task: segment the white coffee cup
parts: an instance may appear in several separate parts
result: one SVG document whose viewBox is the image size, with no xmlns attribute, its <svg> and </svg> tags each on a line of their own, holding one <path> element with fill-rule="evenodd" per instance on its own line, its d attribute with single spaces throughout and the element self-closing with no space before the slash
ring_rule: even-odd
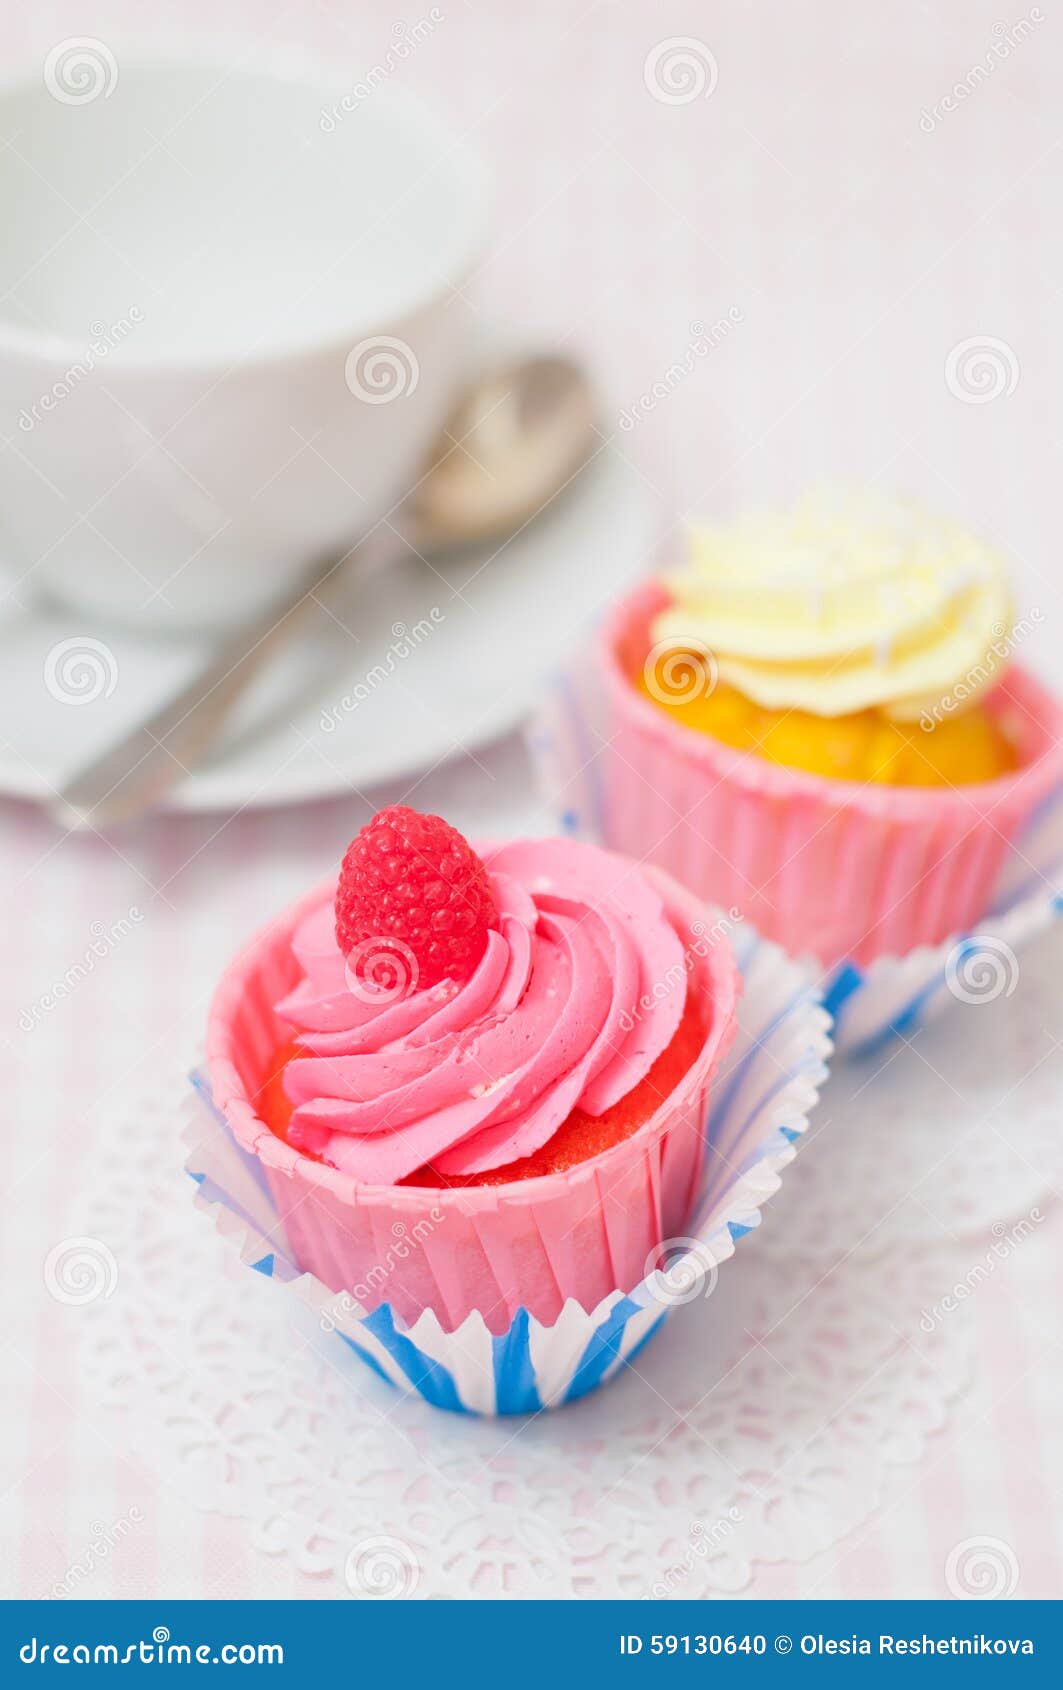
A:
<svg viewBox="0 0 1063 1690">
<path fill-rule="evenodd" d="M 369 84 L 351 83 L 317 66 L 193 58 L 127 59 L 98 41 L 72 40 L 53 51 L 36 76 L 0 86 L 0 265 L 0 568 L 21 600 L 38 588 L 92 616 L 163 628 L 215 627 L 245 619 L 291 585 L 315 559 L 343 551 L 392 509 L 445 415 L 465 360 L 471 311 L 461 292 L 485 229 L 487 176 L 478 158 L 397 87 L 385 65 Z"/>
</svg>

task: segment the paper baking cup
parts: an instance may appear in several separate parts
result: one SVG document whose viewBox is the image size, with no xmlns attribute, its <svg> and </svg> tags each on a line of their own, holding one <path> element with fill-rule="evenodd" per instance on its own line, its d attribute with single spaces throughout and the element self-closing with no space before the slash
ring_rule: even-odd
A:
<svg viewBox="0 0 1063 1690">
<path fill-rule="evenodd" d="M 706 896 L 766 928 L 794 955 L 816 958 L 839 1052 L 862 1051 L 894 1034 L 909 1032 L 970 989 L 959 980 L 992 970 L 994 946 L 1006 955 L 1060 916 L 1063 717 L 1059 705 L 1033 678 L 1013 668 L 993 703 L 1016 714 L 1010 725 L 1032 761 L 1015 776 L 960 790 L 858 787 L 771 765 L 678 725 L 633 689 L 622 671 L 664 598 L 652 584 L 621 606 L 586 664 L 556 677 L 529 731 L 530 747 L 560 831 L 658 862 Z"/>
<path fill-rule="evenodd" d="M 631 684 L 649 650 L 651 620 L 668 600 L 663 588 L 649 582 L 616 609 L 580 670 L 562 683 L 563 727 L 556 737 L 563 810 L 585 801 L 594 837 L 613 849 L 663 867 L 696 893 L 725 908 L 736 907 L 767 937 L 828 967 L 847 961 L 862 969 L 881 956 L 899 956 L 973 927 L 988 906 L 1012 844 L 1039 805 L 1063 780 L 1063 709 L 1033 677 L 1014 666 L 985 703 L 1003 716 L 1023 758 L 1023 768 L 1000 779 L 961 788 L 909 788 L 835 781 L 770 763 L 677 723 Z"/>
<path fill-rule="evenodd" d="M 988 906 L 974 930 L 950 936 L 939 945 L 919 947 L 902 958 L 881 957 L 864 969 L 847 963 L 829 972 L 822 982 L 825 1004 L 835 1018 L 834 1038 L 840 1054 L 868 1055 L 896 1036 L 909 1037 L 941 1011 L 957 1003 L 981 1003 L 1013 993 L 1019 978 L 1018 952 L 1063 915 L 1063 788 L 1057 788 L 1040 806 L 1006 856 Z"/>
<path fill-rule="evenodd" d="M 368 1307 L 386 1298 L 407 1322 L 431 1308 L 444 1327 L 456 1328 L 476 1309 L 494 1334 L 504 1334 L 521 1306 L 541 1321 L 555 1321 L 568 1297 L 591 1309 L 617 1287 L 637 1283 L 653 1246 L 681 1231 L 701 1179 L 706 1149 L 701 1129 L 711 1077 L 733 1034 L 738 975 L 728 943 L 705 941 L 711 925 L 704 904 L 656 869 L 647 870 L 684 945 L 689 990 L 709 1030 L 699 1055 L 669 1096 L 633 1135 L 596 1157 L 566 1171 L 506 1185 L 447 1189 L 370 1185 L 308 1158 L 270 1132 L 251 1102 L 291 1032 L 272 1007 L 295 985 L 299 971 L 290 946 L 293 930 L 310 911 L 334 895 L 334 880 L 314 891 L 263 931 L 226 971 L 216 991 L 209 1017 L 207 1063 L 213 1097 L 241 1147 L 258 1156 L 293 1259 L 335 1291 L 353 1292 Z M 405 1253 L 397 1256 L 396 1239 L 406 1242 Z"/>
<path fill-rule="evenodd" d="M 471 1414 L 529 1414 L 580 1398 L 629 1363 L 673 1308 L 694 1299 L 734 1251 L 736 1241 L 759 1224 L 761 1206 L 778 1189 L 781 1171 L 792 1158 L 827 1071 L 829 1019 L 805 970 L 751 932 L 738 934 L 738 948 L 744 984 L 734 1045 L 720 1070 L 706 1114 L 699 1123 L 708 1148 L 689 1210 L 663 1247 L 652 1251 L 629 1290 L 611 1288 L 588 1309 L 569 1298 L 545 1321 L 518 1305 L 502 1331 L 491 1331 L 481 1314 L 473 1311 L 452 1331 L 429 1309 L 410 1321 L 389 1301 L 367 1314 L 315 1275 L 302 1270 L 289 1242 L 264 1160 L 242 1145 L 231 1123 L 212 1101 L 208 1076 L 198 1074 L 186 1139 L 190 1149 L 187 1168 L 197 1186 L 197 1201 L 254 1270 L 286 1285 L 380 1377 L 440 1408 Z"/>
</svg>

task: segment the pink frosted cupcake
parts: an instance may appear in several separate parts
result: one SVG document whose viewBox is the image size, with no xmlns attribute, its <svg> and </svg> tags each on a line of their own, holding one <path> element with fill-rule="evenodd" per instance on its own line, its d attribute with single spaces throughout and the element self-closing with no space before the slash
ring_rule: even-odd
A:
<svg viewBox="0 0 1063 1690">
<path fill-rule="evenodd" d="M 240 1145 L 259 1159 L 296 1262 L 335 1291 L 347 1291 L 369 1310 L 386 1301 L 407 1322 L 431 1308 L 448 1331 L 477 1309 L 492 1332 L 503 1333 L 521 1307 L 541 1321 L 554 1321 L 568 1297 L 590 1311 L 609 1293 L 636 1285 L 661 1242 L 682 1233 L 707 1152 L 703 1131 L 709 1080 L 733 1033 L 737 975 L 729 950 L 710 928 L 700 903 L 666 877 L 593 846 L 558 839 L 473 848 L 444 821 L 395 806 L 375 817 L 350 845 L 339 880 L 314 890 L 261 933 L 223 975 L 209 1016 L 208 1069 L 214 1100 Z"/>
<path fill-rule="evenodd" d="M 975 536 L 906 505 L 857 495 L 838 499 L 810 498 L 789 513 L 747 518 L 724 530 L 694 534 L 687 568 L 635 591 L 611 616 L 578 689 L 592 734 L 579 759 L 594 768 L 598 835 L 611 847 L 667 869 L 708 900 L 742 912 L 768 937 L 828 965 L 869 962 L 943 940 L 979 922 L 1012 842 L 1063 777 L 1063 713 L 1050 692 L 1012 658 L 1039 617 L 1015 621 L 1003 565 Z"/>
</svg>

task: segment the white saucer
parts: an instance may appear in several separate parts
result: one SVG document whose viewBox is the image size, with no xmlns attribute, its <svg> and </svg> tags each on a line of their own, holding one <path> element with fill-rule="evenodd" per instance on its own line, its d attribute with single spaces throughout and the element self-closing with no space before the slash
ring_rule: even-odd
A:
<svg viewBox="0 0 1063 1690">
<path fill-rule="evenodd" d="M 427 768 L 452 754 L 474 749 L 512 729 L 527 711 L 543 678 L 602 607 L 646 568 L 651 537 L 650 500 L 637 473 L 607 448 L 551 509 L 499 551 L 437 574 L 409 554 L 359 585 L 342 630 L 322 611 L 302 642 L 256 682 L 214 756 L 171 791 L 168 807 L 194 812 L 280 804 L 338 794 Z M 162 642 L 131 631 L 84 626 L 73 612 L 14 607 L 0 624 L 0 793 L 40 801 L 189 679 L 210 655 L 207 642 L 191 638 Z"/>
</svg>

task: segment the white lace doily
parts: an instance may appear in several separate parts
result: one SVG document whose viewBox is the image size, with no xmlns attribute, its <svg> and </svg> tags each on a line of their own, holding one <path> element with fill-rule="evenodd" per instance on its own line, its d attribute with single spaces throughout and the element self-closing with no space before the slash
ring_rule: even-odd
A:
<svg viewBox="0 0 1063 1690">
<path fill-rule="evenodd" d="M 867 1518 L 890 1487 L 891 1468 L 917 1459 L 965 1380 L 968 1353 L 963 1320 L 921 1331 L 920 1311 L 942 1283 L 941 1263 L 918 1251 L 889 1262 L 857 1250 L 834 1265 L 805 1251 L 801 1190 L 790 1189 L 756 1234 L 744 1239 L 709 1296 L 678 1310 L 629 1371 L 585 1402 L 530 1421 L 483 1421 L 442 1414 L 377 1382 L 298 1303 L 243 1266 L 195 1210 L 182 1171 L 177 1115 L 164 1090 L 114 1127 L 99 1151 L 100 1183 L 85 1195 L 85 1215 L 118 1262 L 118 1288 L 77 1322 L 85 1367 L 124 1419 L 127 1435 L 202 1508 L 246 1518 L 259 1551 L 285 1555 L 322 1582 L 322 1593 L 513 1596 L 705 1595 L 744 1588 L 756 1563 L 812 1559 Z"/>
<path fill-rule="evenodd" d="M 960 1003 L 904 1043 L 896 1041 L 874 1058 L 838 1064 L 827 1083 L 799 1155 L 787 1175 L 782 1228 L 771 1232 L 765 1246 L 825 1259 L 856 1246 L 868 1257 L 991 1237 L 1037 1207 L 1043 1212 L 1063 1197 L 1063 1136 L 1058 1119 L 1063 1074 L 1063 1044 L 1059 1042 L 1058 983 L 1063 967 L 1063 931 L 1055 927 L 1024 951 L 1014 992 L 995 1001 Z"/>
</svg>

